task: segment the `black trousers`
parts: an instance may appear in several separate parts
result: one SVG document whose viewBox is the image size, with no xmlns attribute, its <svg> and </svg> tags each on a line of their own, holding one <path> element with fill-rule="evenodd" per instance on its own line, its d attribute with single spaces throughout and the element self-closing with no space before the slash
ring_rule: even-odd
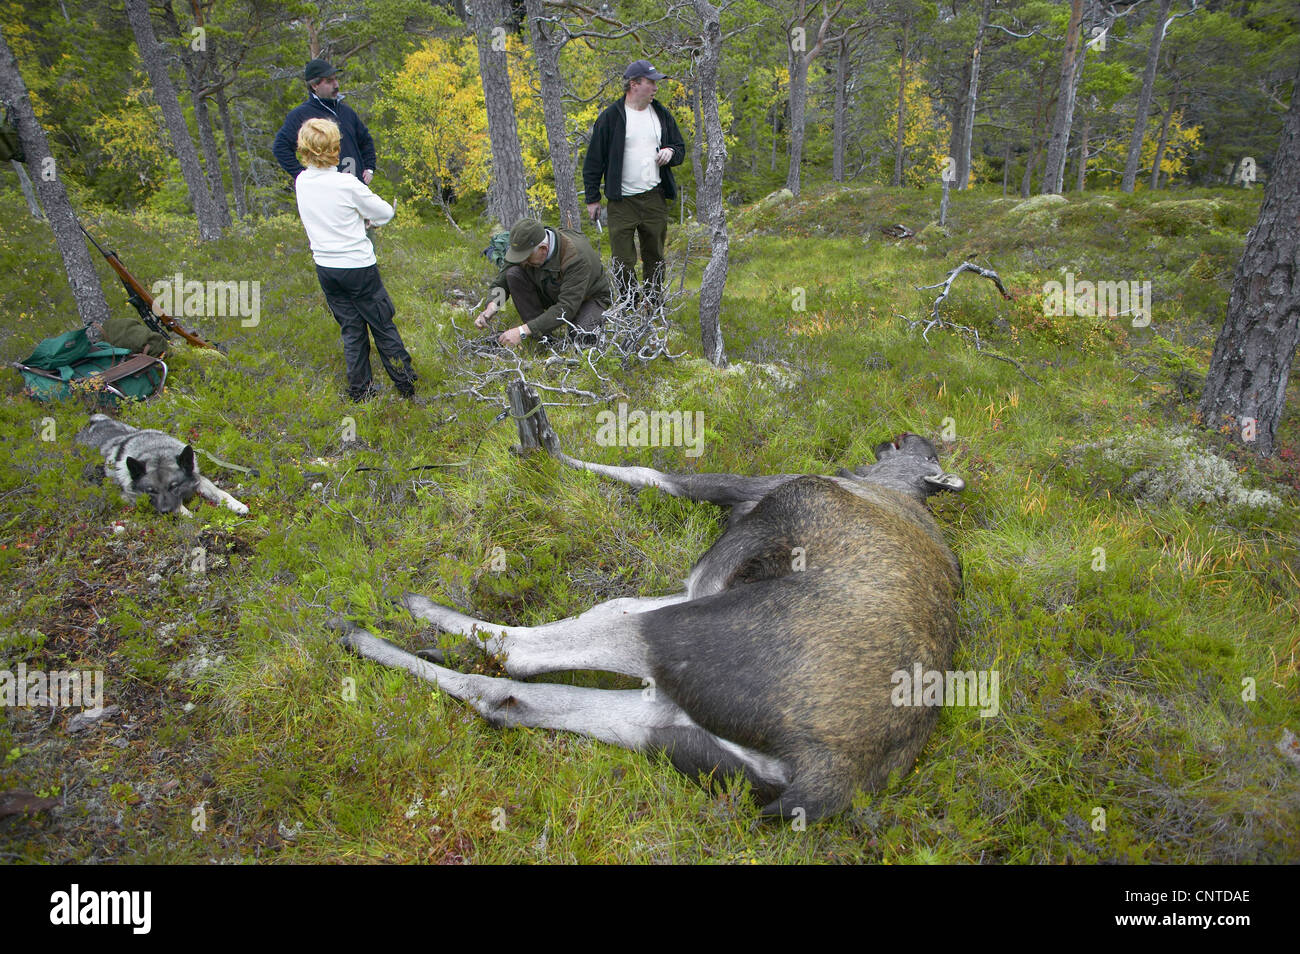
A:
<svg viewBox="0 0 1300 954">
<path fill-rule="evenodd" d="M 374 392 L 369 356 L 371 334 L 387 373 L 400 393 L 405 396 L 413 395 L 416 378 L 410 356 L 394 323 L 395 307 L 382 282 L 377 265 L 355 268 L 332 268 L 316 265 L 317 276 L 331 311 L 339 325 L 343 343 L 350 397 L 355 400 L 363 399 Z"/>
</svg>

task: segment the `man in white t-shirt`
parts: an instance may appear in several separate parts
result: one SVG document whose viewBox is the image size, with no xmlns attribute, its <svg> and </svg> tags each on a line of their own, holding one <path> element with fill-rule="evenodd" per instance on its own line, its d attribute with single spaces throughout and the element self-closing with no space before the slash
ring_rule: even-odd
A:
<svg viewBox="0 0 1300 954">
<path fill-rule="evenodd" d="M 676 197 L 677 191 L 671 168 L 682 163 L 686 155 L 683 139 L 673 115 L 654 99 L 658 82 L 667 78 L 644 59 L 632 62 L 624 73 L 625 97 L 605 109 L 596 120 L 583 169 L 584 186 L 589 216 L 599 218 L 602 178 L 609 203 L 608 217 L 615 275 L 623 289 L 636 282 L 637 240 L 640 244 L 643 279 L 652 298 L 658 297 L 662 281 L 664 245 L 667 233 L 667 201 Z"/>
<path fill-rule="evenodd" d="M 298 209 L 309 240 L 319 282 L 342 334 L 350 398 L 363 402 L 377 393 L 371 377 L 369 339 L 371 335 L 387 372 L 401 396 L 413 399 L 415 378 L 410 356 L 393 321 L 396 310 L 380 276 L 372 243 L 366 233 L 367 225 L 381 225 L 393 219 L 394 208 L 371 191 L 358 177 L 338 171 L 340 130 L 333 120 L 314 118 L 304 122 L 298 133 L 298 152 L 307 167 L 295 179 Z"/>
</svg>

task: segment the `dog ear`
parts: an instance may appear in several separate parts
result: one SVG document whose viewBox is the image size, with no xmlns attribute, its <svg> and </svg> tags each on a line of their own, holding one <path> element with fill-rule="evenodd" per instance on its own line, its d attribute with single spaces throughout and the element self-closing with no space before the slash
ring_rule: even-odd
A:
<svg viewBox="0 0 1300 954">
<path fill-rule="evenodd" d="M 146 463 L 129 456 L 126 459 L 126 464 L 132 480 L 137 480 L 143 477 L 146 472 Z"/>
<path fill-rule="evenodd" d="M 183 472 L 189 475 L 193 475 L 195 471 L 195 459 L 193 447 L 187 444 L 176 459 Z"/>
</svg>

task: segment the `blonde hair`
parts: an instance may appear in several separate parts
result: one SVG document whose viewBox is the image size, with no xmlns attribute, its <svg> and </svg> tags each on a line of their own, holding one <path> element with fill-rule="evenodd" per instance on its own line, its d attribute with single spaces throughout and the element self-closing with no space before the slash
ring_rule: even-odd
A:
<svg viewBox="0 0 1300 954">
<path fill-rule="evenodd" d="M 315 168 L 328 168 L 338 166 L 341 136 L 337 123 L 332 120 L 317 118 L 313 118 L 306 121 L 299 129 L 297 147 L 305 165 Z"/>
</svg>

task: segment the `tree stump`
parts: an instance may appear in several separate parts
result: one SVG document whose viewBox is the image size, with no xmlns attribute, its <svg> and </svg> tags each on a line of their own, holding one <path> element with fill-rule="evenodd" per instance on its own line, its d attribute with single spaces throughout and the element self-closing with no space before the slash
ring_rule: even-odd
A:
<svg viewBox="0 0 1300 954">
<path fill-rule="evenodd" d="M 521 443 L 512 447 L 512 452 L 524 457 L 540 448 L 557 457 L 560 452 L 559 442 L 536 392 L 525 380 L 511 382 L 506 388 L 510 415 L 517 423 Z"/>
</svg>

